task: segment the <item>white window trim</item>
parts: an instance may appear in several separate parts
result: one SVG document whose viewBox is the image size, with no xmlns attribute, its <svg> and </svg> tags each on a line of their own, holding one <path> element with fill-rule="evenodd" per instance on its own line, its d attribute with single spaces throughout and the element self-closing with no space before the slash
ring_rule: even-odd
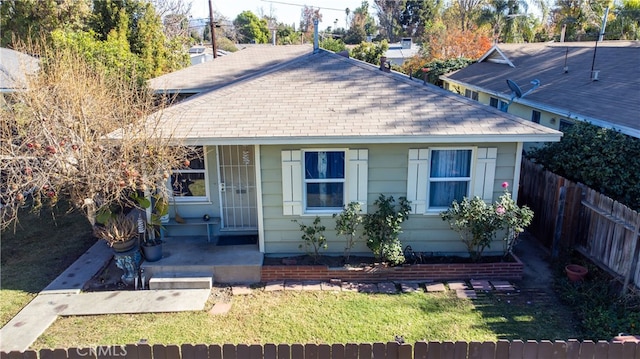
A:
<svg viewBox="0 0 640 359">
<path fill-rule="evenodd" d="M 304 152 L 331 151 L 345 151 L 344 203 L 356 202 L 360 203 L 363 213 L 367 213 L 368 181 L 368 149 L 332 148 L 328 149 L 304 148 L 305 149 L 285 150 L 281 151 L 283 211 L 284 216 L 328 216 L 342 211 L 342 209 L 306 210 L 306 201 L 305 174 L 303 166 Z"/>
<path fill-rule="evenodd" d="M 471 178 L 468 190 L 467 197 L 478 196 L 488 203 L 492 202 L 494 185 L 497 154 L 497 148 L 493 147 L 462 146 L 458 147 L 434 147 L 409 150 L 409 156 L 407 184 L 407 199 L 411 202 L 412 214 L 433 215 L 437 215 L 448 208 L 434 207 L 429 207 L 430 160 L 432 151 L 437 150 L 472 150 L 471 159 Z M 447 180 L 443 178 L 438 180 Z M 448 179 L 453 180 L 458 178 Z"/>
<path fill-rule="evenodd" d="M 349 148 L 322 148 L 318 149 L 310 148 L 301 149 L 302 173 L 302 208 L 304 214 L 310 214 L 314 215 L 319 214 L 332 214 L 341 212 L 343 208 L 329 208 L 325 209 L 309 208 L 307 204 L 307 183 L 343 183 L 343 203 L 346 204 L 348 195 L 348 176 Z M 343 166 L 344 166 L 343 170 L 344 176 L 342 179 L 315 179 L 309 180 L 306 178 L 305 159 L 305 154 L 311 152 L 342 152 L 344 157 Z"/>
<path fill-rule="evenodd" d="M 175 196 L 173 192 L 173 187 L 171 181 L 171 176 L 168 180 L 167 183 L 172 200 L 176 203 L 182 203 L 180 204 L 191 203 L 206 203 L 210 202 L 210 195 L 208 167 L 208 157 L 209 147 L 205 146 L 194 146 L 203 148 L 203 157 L 204 169 L 172 169 L 170 174 L 179 173 L 204 173 L 205 191 L 205 196 Z"/>
<path fill-rule="evenodd" d="M 435 147 L 429 148 L 429 152 L 426 183 L 426 212 L 437 213 L 444 211 L 449 207 L 431 207 L 429 204 L 431 182 L 440 182 L 463 181 L 467 181 L 468 183 L 466 197 L 469 197 L 472 191 L 474 175 L 474 169 L 477 147 L 469 146 L 471 147 Z M 432 153 L 435 151 L 442 151 L 445 150 L 470 150 L 471 152 L 469 167 L 470 177 L 445 177 L 432 179 L 430 175 L 431 171 L 431 163 Z"/>
</svg>

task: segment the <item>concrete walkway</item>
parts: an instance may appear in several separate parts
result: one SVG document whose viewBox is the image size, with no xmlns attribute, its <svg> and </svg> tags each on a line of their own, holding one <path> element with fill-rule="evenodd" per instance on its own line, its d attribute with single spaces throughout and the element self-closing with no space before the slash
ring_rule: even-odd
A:
<svg viewBox="0 0 640 359">
<path fill-rule="evenodd" d="M 59 316 L 139 313 L 195 311 L 203 310 L 210 293 L 210 289 L 167 290 L 121 291 L 81 293 L 82 286 L 109 262 L 112 256 L 111 250 L 103 241 L 99 241 L 80 257 L 41 292 L 10 321 L 0 329 L 0 352 L 25 351 Z"/>
</svg>

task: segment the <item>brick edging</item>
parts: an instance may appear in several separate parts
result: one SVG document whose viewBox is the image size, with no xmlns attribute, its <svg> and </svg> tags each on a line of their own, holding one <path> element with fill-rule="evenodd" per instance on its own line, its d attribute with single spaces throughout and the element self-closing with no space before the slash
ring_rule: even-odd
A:
<svg viewBox="0 0 640 359">
<path fill-rule="evenodd" d="M 307 280 L 328 281 L 332 279 L 339 279 L 343 281 L 372 282 L 402 280 L 412 281 L 417 280 L 448 280 L 489 279 L 521 280 L 524 266 L 518 257 L 513 254 L 514 262 L 478 263 L 421 264 L 397 266 L 398 267 L 373 266 L 358 268 L 335 268 L 324 265 L 272 265 L 262 266 L 261 281 L 266 282 L 281 280 Z"/>
</svg>

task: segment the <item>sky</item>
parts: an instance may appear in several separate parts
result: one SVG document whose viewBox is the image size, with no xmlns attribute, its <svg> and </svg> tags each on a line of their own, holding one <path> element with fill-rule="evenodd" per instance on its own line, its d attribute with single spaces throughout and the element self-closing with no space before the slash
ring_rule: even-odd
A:
<svg viewBox="0 0 640 359">
<path fill-rule="evenodd" d="M 337 27 L 341 27 L 346 28 L 345 23 L 346 18 L 345 9 L 353 10 L 361 5 L 362 0 L 262 0 L 211 0 L 213 9 L 218 11 L 232 21 L 241 11 L 250 10 L 256 15 L 261 7 L 266 15 L 270 14 L 271 10 L 279 22 L 291 25 L 295 23 L 297 28 L 299 26 L 301 11 L 304 5 L 320 8 L 323 19 L 320 23 L 319 29 L 324 29 L 329 26 L 334 27 L 334 23 L 337 18 Z M 192 14 L 193 18 L 209 18 L 209 0 L 192 0 Z M 374 9 L 370 9 L 371 14 Z"/>
</svg>

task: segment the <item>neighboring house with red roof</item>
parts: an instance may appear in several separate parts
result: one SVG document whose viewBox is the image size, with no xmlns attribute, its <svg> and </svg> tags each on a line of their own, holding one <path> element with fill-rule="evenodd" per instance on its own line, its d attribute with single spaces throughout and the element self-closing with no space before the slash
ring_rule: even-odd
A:
<svg viewBox="0 0 640 359">
<path fill-rule="evenodd" d="M 382 194 L 396 198 L 405 196 L 411 201 L 412 213 L 400 236 L 403 246 L 410 245 L 417 251 L 440 253 L 467 253 L 458 235 L 439 216 L 453 200 L 468 196 L 478 196 L 492 202 L 502 193 L 501 183 L 508 182 L 518 189 L 522 148 L 525 142 L 560 141 L 560 132 L 409 78 L 399 73 L 382 71 L 376 66 L 319 49 L 270 45 L 250 48 L 152 80 L 149 84 L 158 92 L 198 93 L 162 111 L 159 127 L 183 145 L 194 146 L 194 158 L 188 171 L 174 171 L 172 178 L 181 180 L 174 196 L 179 216 L 201 218 L 204 214 L 221 218 L 221 233 L 257 234 L 260 252 L 271 254 L 301 253 L 300 227 L 292 219 L 309 224 L 319 215 L 327 228 L 328 254 L 342 254 L 345 240 L 336 235 L 332 216 L 352 201 L 360 202 L 366 212 L 376 211 L 372 203 Z M 186 234 L 196 228 L 171 226 L 170 235 Z M 359 242 L 352 252 L 370 253 L 363 242 Z M 497 243 L 490 250 L 502 251 L 502 243 Z"/>
<path fill-rule="evenodd" d="M 633 137 L 640 138 L 640 41 L 607 41 L 597 42 L 583 42 L 515 44 L 500 44 L 493 47 L 475 63 L 463 69 L 441 76 L 444 88 L 476 100 L 484 104 L 499 108 L 510 102 L 513 93 L 506 83 L 507 79 L 514 81 L 525 93 L 532 88 L 531 81 L 538 79 L 542 85 L 522 98 L 516 97 L 508 107 L 509 113 L 554 129 L 563 129 L 576 121 L 583 121 L 607 128 L 613 128 Z"/>
</svg>

